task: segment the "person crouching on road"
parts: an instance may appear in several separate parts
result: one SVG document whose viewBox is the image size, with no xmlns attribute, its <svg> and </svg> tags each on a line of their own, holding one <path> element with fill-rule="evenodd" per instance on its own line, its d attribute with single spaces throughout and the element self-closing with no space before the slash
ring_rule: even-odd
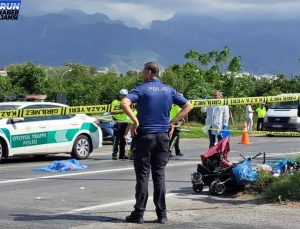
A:
<svg viewBox="0 0 300 229">
<path fill-rule="evenodd" d="M 192 109 L 192 105 L 183 97 L 179 95 L 175 89 L 168 85 L 162 83 L 159 79 L 159 64 L 154 62 L 149 62 L 144 65 L 142 75 L 144 82 L 133 89 L 129 93 L 121 102 L 123 110 L 134 122 L 131 131 L 135 138 L 134 166 L 136 177 L 136 191 L 135 195 L 136 201 L 134 208 L 130 215 L 126 217 L 126 222 L 140 223 L 144 222 L 143 218 L 146 207 L 148 196 L 148 183 L 150 170 L 151 170 L 154 190 L 153 200 L 156 208 L 156 214 L 158 218 L 158 222 L 163 224 L 167 223 L 167 218 L 165 194 L 166 194 L 165 181 L 165 167 L 168 161 L 169 137 L 172 133 L 174 129 L 174 124 L 185 117 Z M 173 120 L 169 121 L 170 111 L 173 103 L 181 107 L 182 109 Z M 130 106 L 133 102 L 137 104 L 137 118 L 134 114 Z"/>
<path fill-rule="evenodd" d="M 219 142 L 222 138 L 220 134 L 222 129 L 226 129 L 228 128 L 229 114 L 229 107 L 227 106 L 214 106 L 210 107 L 205 107 L 201 108 L 201 112 L 206 112 L 207 116 L 206 117 L 205 125 L 209 128 L 208 132 L 209 138 L 209 148 L 210 148 L 215 145 L 216 141 L 216 137 L 217 138 Z M 222 92 L 218 90 L 214 92 L 214 99 L 222 99 Z"/>
<path fill-rule="evenodd" d="M 112 159 L 117 161 L 118 157 L 118 151 L 119 153 L 119 159 L 128 159 L 128 158 L 125 154 L 125 150 L 126 142 L 124 138 L 124 136 L 127 126 L 127 119 L 128 119 L 127 115 L 122 112 L 124 111 L 115 111 L 111 112 L 116 123 L 114 127 L 114 134 Z M 127 96 L 128 92 L 126 89 L 123 89 L 119 91 L 119 98 L 114 100 L 113 100 L 111 104 L 113 108 L 117 108 L 121 109 L 121 100 Z"/>
</svg>

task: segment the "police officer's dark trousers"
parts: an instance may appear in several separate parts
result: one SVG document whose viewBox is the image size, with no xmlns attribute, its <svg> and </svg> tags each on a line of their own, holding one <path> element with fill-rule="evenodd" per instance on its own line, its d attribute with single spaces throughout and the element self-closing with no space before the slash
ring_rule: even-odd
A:
<svg viewBox="0 0 300 229">
<path fill-rule="evenodd" d="M 156 213 L 158 218 L 165 217 L 166 215 L 166 208 L 165 195 L 166 191 L 165 184 L 165 167 L 168 161 L 169 137 L 167 133 L 156 133 L 152 134 L 140 133 L 135 137 L 135 146 L 136 148 L 134 154 L 134 165 L 136 176 L 136 192 L 135 196 L 136 200 L 135 209 L 133 213 L 138 216 L 143 216 L 146 207 L 148 196 L 148 183 L 150 171 L 151 170 L 154 189 L 153 201 L 156 207 Z"/>
<path fill-rule="evenodd" d="M 124 135 L 128 124 L 125 122 L 117 122 L 115 126 L 114 127 L 114 134 L 113 151 L 113 157 L 115 154 L 116 156 L 119 150 L 119 157 L 121 157 L 125 156 L 125 150 L 126 142 L 124 138 Z"/>
<path fill-rule="evenodd" d="M 222 140 L 222 139 L 221 135 L 216 135 L 212 134 L 212 130 L 208 130 L 209 140 L 209 148 L 213 147 L 214 146 L 216 141 L 216 136 L 218 140 L 218 142 Z"/>
<path fill-rule="evenodd" d="M 264 118 L 258 118 L 257 123 L 257 131 L 262 131 L 263 129 L 264 122 Z"/>
<path fill-rule="evenodd" d="M 174 130 L 173 134 L 171 138 L 169 148 L 170 146 L 170 152 L 172 149 L 173 144 L 174 146 L 176 155 L 177 154 L 181 153 L 180 150 L 179 146 L 180 134 L 180 129 L 178 128 L 174 128 Z"/>
</svg>

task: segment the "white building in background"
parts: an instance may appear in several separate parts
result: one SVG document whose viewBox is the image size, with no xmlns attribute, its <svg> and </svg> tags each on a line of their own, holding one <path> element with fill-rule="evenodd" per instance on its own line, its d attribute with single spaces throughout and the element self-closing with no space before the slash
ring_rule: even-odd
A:
<svg viewBox="0 0 300 229">
<path fill-rule="evenodd" d="M 243 72 L 239 73 L 234 73 L 234 76 L 240 78 L 247 76 L 248 77 L 252 77 L 258 80 L 267 79 L 272 80 L 276 80 L 278 77 L 275 75 L 270 74 L 266 73 L 261 75 L 252 74 L 247 72 Z M 224 74 L 227 75 L 233 74 L 232 72 L 228 71 Z"/>
<path fill-rule="evenodd" d="M 0 76 L 7 76 L 7 72 L 5 68 L 0 68 Z"/>
</svg>

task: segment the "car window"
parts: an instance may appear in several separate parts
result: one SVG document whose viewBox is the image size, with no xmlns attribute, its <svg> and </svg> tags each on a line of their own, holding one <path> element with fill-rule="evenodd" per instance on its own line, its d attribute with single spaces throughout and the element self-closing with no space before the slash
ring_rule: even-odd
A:
<svg viewBox="0 0 300 229">
<path fill-rule="evenodd" d="M 56 120 L 69 119 L 75 116 L 73 115 L 61 115 L 59 116 L 47 116 L 46 115 L 45 120 Z M 42 105 L 42 108 L 55 108 L 62 107 L 57 105 L 44 104 L 46 105 Z"/>
<path fill-rule="evenodd" d="M 18 108 L 20 106 L 18 105 L 0 105 L 0 110 L 14 110 Z"/>
<path fill-rule="evenodd" d="M 41 121 L 45 120 L 45 117 L 43 116 L 39 116 L 41 117 L 24 117 L 24 122 L 28 122 Z M 40 104 L 38 105 L 32 105 L 24 107 L 23 109 L 41 109 L 42 107 Z"/>
<path fill-rule="evenodd" d="M 18 105 L 13 105 L 8 104 L 4 105 L 0 105 L 0 111 L 7 110 L 15 110 L 20 106 Z M 1 117 L 0 119 L 1 121 Z"/>
<path fill-rule="evenodd" d="M 291 101 L 289 102 L 285 102 L 273 103 L 271 107 L 273 109 L 297 109 L 299 105 L 299 102 L 297 101 Z"/>
</svg>

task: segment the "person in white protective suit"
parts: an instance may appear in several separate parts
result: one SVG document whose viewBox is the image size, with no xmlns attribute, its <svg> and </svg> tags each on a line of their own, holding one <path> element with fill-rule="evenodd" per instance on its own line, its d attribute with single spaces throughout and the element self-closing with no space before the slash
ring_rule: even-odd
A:
<svg viewBox="0 0 300 229">
<path fill-rule="evenodd" d="M 219 106 L 205 107 L 201 108 L 201 112 L 203 112 L 207 114 L 205 123 L 205 127 L 208 131 L 209 139 L 209 148 L 210 148 L 215 145 L 216 141 L 216 137 L 217 138 L 219 142 L 222 138 L 220 134 L 221 130 L 226 130 L 228 129 L 229 113 L 229 108 L 226 104 L 225 106 Z M 218 90 L 214 93 L 214 99 L 222 99 L 222 92 Z"/>
</svg>

